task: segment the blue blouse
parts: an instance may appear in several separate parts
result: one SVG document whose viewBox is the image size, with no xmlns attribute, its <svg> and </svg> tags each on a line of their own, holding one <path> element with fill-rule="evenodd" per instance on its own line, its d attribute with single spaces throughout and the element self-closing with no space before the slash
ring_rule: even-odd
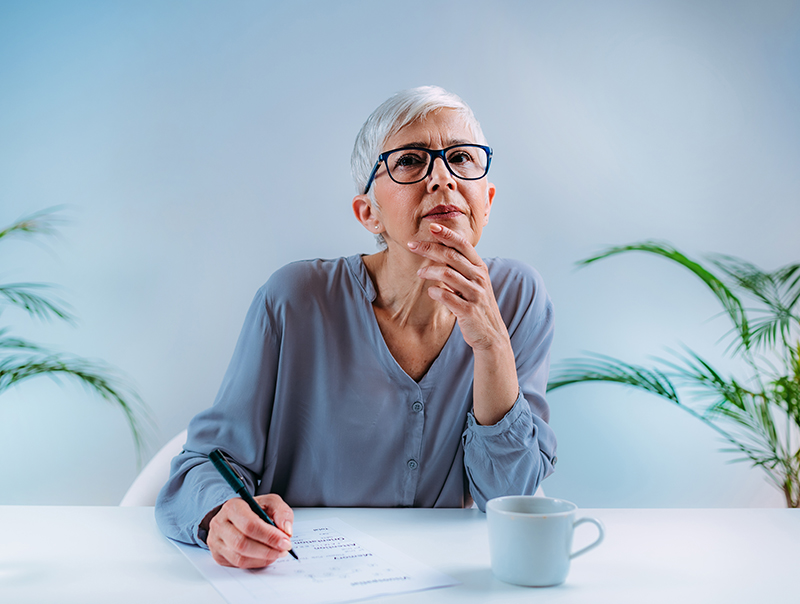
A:
<svg viewBox="0 0 800 604">
<path fill-rule="evenodd" d="M 170 477 L 156 503 L 156 520 L 167 537 L 205 547 L 205 534 L 198 526 L 207 513 L 235 495 L 206 458 L 213 449 L 222 448 L 255 494 L 278 493 L 292 507 L 463 507 L 475 502 L 482 511 L 488 498 L 511 494 L 532 494 L 542 480 L 554 470 L 556 439 L 548 423 L 549 409 L 545 399 L 553 325 L 552 305 L 537 271 L 520 262 L 498 258 L 486 260 L 498 305 L 510 333 L 521 392 L 512 409 L 495 426 L 478 425 L 472 413 L 473 351 L 463 340 L 457 321 L 441 352 L 419 383 L 406 374 L 391 355 L 382 336 L 372 307 L 377 292 L 359 254 L 345 258 L 296 262 L 279 269 L 257 293 L 247 315 L 233 357 L 214 404 L 191 421 L 184 451 L 173 459 Z"/>
</svg>

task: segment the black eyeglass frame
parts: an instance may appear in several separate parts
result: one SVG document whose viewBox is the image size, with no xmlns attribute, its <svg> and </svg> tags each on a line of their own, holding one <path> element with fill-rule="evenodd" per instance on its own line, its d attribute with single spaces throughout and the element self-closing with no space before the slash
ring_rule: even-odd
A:
<svg viewBox="0 0 800 604">
<path fill-rule="evenodd" d="M 483 145 L 465 143 L 455 145 L 439 150 L 433 150 L 422 147 L 403 147 L 387 151 L 380 154 L 376 163 L 369 177 L 368 181 L 364 190 L 364 194 L 367 194 L 379 168 L 381 163 L 385 163 L 389 155 L 399 151 L 410 150 L 414 150 L 426 152 L 430 157 L 430 162 L 427 170 L 424 176 L 417 180 L 409 182 L 401 182 L 396 180 L 392 175 L 387 164 L 387 173 L 393 181 L 399 184 L 414 184 L 422 181 L 429 177 L 432 172 L 434 163 L 437 158 L 441 158 L 450 173 L 455 177 L 464 180 L 479 180 L 485 177 L 488 173 L 491 163 L 493 151 L 490 147 Z M 446 157 L 446 152 L 459 147 L 473 147 L 482 149 L 486 152 L 487 156 L 486 166 L 483 174 L 479 177 L 469 178 L 456 174 L 449 164 Z"/>
</svg>

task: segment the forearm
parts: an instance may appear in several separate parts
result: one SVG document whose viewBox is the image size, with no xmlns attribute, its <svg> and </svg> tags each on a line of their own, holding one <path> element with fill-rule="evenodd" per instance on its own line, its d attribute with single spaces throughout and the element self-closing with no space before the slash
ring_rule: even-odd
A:
<svg viewBox="0 0 800 604">
<path fill-rule="evenodd" d="M 519 394 L 519 387 L 514 354 L 508 333 L 498 337 L 496 343 L 489 347 L 474 350 L 474 366 L 473 411 L 475 418 L 479 424 L 486 426 L 495 424 L 503 418 L 513 406 Z"/>
</svg>

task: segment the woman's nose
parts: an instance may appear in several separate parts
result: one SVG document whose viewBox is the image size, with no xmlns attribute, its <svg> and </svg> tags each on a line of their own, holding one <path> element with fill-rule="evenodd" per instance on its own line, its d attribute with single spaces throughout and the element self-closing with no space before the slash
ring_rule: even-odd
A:
<svg viewBox="0 0 800 604">
<path fill-rule="evenodd" d="M 446 186 L 451 189 L 455 187 L 455 179 L 445 164 L 444 158 L 439 157 L 434 158 L 430 176 L 428 180 L 428 186 L 430 190 L 435 190 L 440 186 Z"/>
</svg>

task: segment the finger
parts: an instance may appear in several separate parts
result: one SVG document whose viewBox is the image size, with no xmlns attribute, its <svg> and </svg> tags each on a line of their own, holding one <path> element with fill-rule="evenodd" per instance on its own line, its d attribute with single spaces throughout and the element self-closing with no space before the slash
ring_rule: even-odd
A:
<svg viewBox="0 0 800 604">
<path fill-rule="evenodd" d="M 272 527 L 268 527 L 278 535 L 283 535 L 276 541 L 279 547 L 262 542 L 242 531 L 235 522 L 239 522 L 240 510 L 236 510 L 237 504 L 225 505 L 210 523 L 207 544 L 215 560 L 222 565 L 246 568 L 258 568 L 263 567 L 273 562 L 286 553 L 290 547 L 290 543 L 284 534 Z M 248 507 L 247 511 L 263 525 L 264 523 Z M 258 529 L 258 525 L 254 523 L 253 528 Z M 249 526 L 245 530 L 252 530 Z"/>
<path fill-rule="evenodd" d="M 453 248 L 432 242 L 419 242 L 414 251 L 432 261 L 423 265 L 417 272 L 421 278 L 442 283 L 466 299 L 477 301 L 486 295 L 492 288 L 488 270 L 482 259 L 478 258 L 479 264 L 475 265 Z"/>
<path fill-rule="evenodd" d="M 482 260 L 472 244 L 464 237 L 455 231 L 443 225 L 436 223 L 432 223 L 429 228 L 431 233 L 440 241 L 447 246 L 455 249 L 462 253 L 471 263 L 478 265 L 482 264 Z"/>
<path fill-rule="evenodd" d="M 472 280 L 477 279 L 483 270 L 483 266 L 477 266 L 471 262 L 459 251 L 453 248 L 437 242 L 410 242 L 409 247 L 410 251 L 431 261 L 422 267 L 440 266 L 449 267 L 461 274 L 468 280 Z M 434 279 L 421 272 L 417 273 L 422 277 L 428 279 Z"/>
<path fill-rule="evenodd" d="M 460 320 L 468 314 L 470 309 L 471 303 L 456 292 L 451 291 L 443 287 L 433 286 L 428 289 L 428 295 L 434 300 L 441 303 Z"/>
<path fill-rule="evenodd" d="M 239 542 L 235 540 L 221 541 L 214 543 L 209 540 L 208 545 L 213 558 L 219 565 L 241 568 L 262 568 L 272 563 L 281 557 L 282 553 L 271 549 L 257 542 Z"/>
<path fill-rule="evenodd" d="M 229 545 L 226 543 L 219 544 L 215 547 L 209 547 L 213 558 L 219 565 L 241 568 L 263 568 L 273 563 L 277 560 L 287 555 L 287 552 L 280 552 L 268 548 L 256 542 L 251 542 L 247 546 L 243 546 L 234 542 Z"/>
<path fill-rule="evenodd" d="M 467 300 L 475 300 L 479 292 L 476 284 L 457 270 L 449 266 L 441 264 L 433 264 L 421 268 L 416 272 L 421 278 L 443 284 L 455 294 L 460 297 Z"/>
<path fill-rule="evenodd" d="M 279 495 L 275 494 L 269 494 L 255 497 L 258 503 L 273 520 L 278 528 L 291 537 L 294 517 L 292 508 L 287 505 Z"/>
<path fill-rule="evenodd" d="M 476 271 L 486 270 L 482 260 L 471 243 L 452 230 L 441 227 L 446 230 L 440 231 L 438 235 L 445 234 L 444 236 L 437 236 L 438 241 L 413 241 L 408 243 L 409 250 L 432 261 L 449 265 L 463 273 L 469 278 L 473 277 Z M 430 225 L 433 227 L 442 225 Z"/>
<path fill-rule="evenodd" d="M 238 504 L 229 516 L 229 520 L 237 530 L 249 539 L 258 542 L 278 551 L 288 551 L 291 547 L 291 543 L 284 531 L 270 525 L 253 512 L 246 503 L 242 500 L 243 507 Z"/>
<path fill-rule="evenodd" d="M 221 564 L 243 568 L 260 568 L 272 563 L 291 549 L 291 543 L 285 533 L 269 525 L 258 517 L 242 499 L 231 499 L 225 503 L 220 511 L 211 521 L 206 542 L 214 558 Z"/>
</svg>

